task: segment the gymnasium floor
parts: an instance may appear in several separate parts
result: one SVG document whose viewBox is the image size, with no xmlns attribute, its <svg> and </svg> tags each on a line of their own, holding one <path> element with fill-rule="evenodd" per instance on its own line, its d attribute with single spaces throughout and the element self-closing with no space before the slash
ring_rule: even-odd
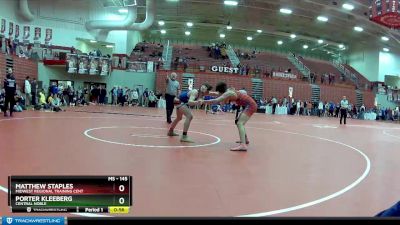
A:
<svg viewBox="0 0 400 225">
<path fill-rule="evenodd" d="M 7 175 L 133 175 L 134 201 L 130 216 L 238 216 L 242 215 L 263 216 L 372 216 L 400 200 L 400 154 L 398 146 L 400 142 L 400 126 L 394 124 L 371 121 L 349 120 L 347 126 L 339 126 L 338 120 L 328 118 L 255 115 L 247 125 L 251 149 L 247 152 L 232 152 L 228 149 L 236 144 L 238 136 L 234 121 L 234 114 L 207 115 L 202 111 L 196 111 L 190 133 L 196 144 L 181 144 L 178 138 L 169 138 L 165 136 L 168 126 L 165 122 L 164 111 L 155 109 L 133 108 L 116 108 L 108 106 L 93 106 L 70 109 L 66 112 L 52 113 L 29 111 L 15 114 L 14 118 L 0 119 L 0 215 L 11 215 L 7 206 Z"/>
</svg>

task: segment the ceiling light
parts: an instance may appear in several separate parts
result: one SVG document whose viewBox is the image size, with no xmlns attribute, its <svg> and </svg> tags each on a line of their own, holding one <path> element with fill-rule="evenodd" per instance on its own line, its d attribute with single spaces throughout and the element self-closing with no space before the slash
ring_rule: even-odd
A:
<svg viewBox="0 0 400 225">
<path fill-rule="evenodd" d="M 277 42 L 278 45 L 282 45 L 283 43 L 284 42 L 280 40 L 278 41 Z"/>
<path fill-rule="evenodd" d="M 328 20 L 328 18 L 324 16 L 318 16 L 317 19 L 318 20 L 322 22 L 327 22 Z"/>
<path fill-rule="evenodd" d="M 290 9 L 285 8 L 281 8 L 280 11 L 281 13 L 286 14 L 292 14 L 292 10 Z"/>
<path fill-rule="evenodd" d="M 226 5 L 234 6 L 238 5 L 238 1 L 229 0 L 225 0 L 224 3 Z"/>
<path fill-rule="evenodd" d="M 387 48 L 383 48 L 383 51 L 387 52 L 391 51 Z"/>
<path fill-rule="evenodd" d="M 115 46 L 111 45 L 106 45 L 106 48 L 113 48 Z"/>
<path fill-rule="evenodd" d="M 342 5 L 343 8 L 350 11 L 354 9 L 354 6 L 351 4 L 346 3 Z"/>
<path fill-rule="evenodd" d="M 192 27 L 193 25 L 193 23 L 192 22 L 188 22 L 185 24 L 189 27 Z"/>
<path fill-rule="evenodd" d="M 254 39 L 250 36 L 248 36 L 247 39 L 249 41 L 253 40 Z"/>
<path fill-rule="evenodd" d="M 90 40 L 91 43 L 97 43 L 97 41 L 95 40 Z"/>
<path fill-rule="evenodd" d="M 355 28 L 354 26 L 354 30 L 358 32 L 362 32 L 364 29 L 361 27 L 356 26 Z"/>
<path fill-rule="evenodd" d="M 320 44 L 324 43 L 324 40 L 320 39 L 321 40 L 318 40 L 319 45 Z"/>
<path fill-rule="evenodd" d="M 122 8 L 124 9 L 119 9 L 118 12 L 121 13 L 128 13 L 128 9 Z"/>
<path fill-rule="evenodd" d="M 257 33 L 262 33 L 262 30 L 257 30 Z"/>
<path fill-rule="evenodd" d="M 389 41 L 389 38 L 385 36 L 383 36 L 382 35 L 381 40 L 385 41 Z"/>
<path fill-rule="evenodd" d="M 307 45 L 303 45 L 304 50 L 305 49 L 308 49 L 309 46 Z"/>
<path fill-rule="evenodd" d="M 160 30 L 161 34 L 166 34 L 166 30 L 161 30 L 161 32 Z"/>
<path fill-rule="evenodd" d="M 291 34 L 290 37 L 293 39 L 297 37 L 295 34 Z"/>
<path fill-rule="evenodd" d="M 187 36 L 188 36 L 192 33 L 190 31 L 186 31 L 185 34 Z"/>
<path fill-rule="evenodd" d="M 220 36 L 219 34 L 220 38 L 225 38 L 225 34 L 220 34 Z"/>
<path fill-rule="evenodd" d="M 165 22 L 161 20 L 162 21 L 158 21 L 158 23 L 160 26 L 164 26 L 165 24 Z"/>
<path fill-rule="evenodd" d="M 227 26 L 227 29 L 230 30 L 232 29 L 232 26 Z"/>
</svg>

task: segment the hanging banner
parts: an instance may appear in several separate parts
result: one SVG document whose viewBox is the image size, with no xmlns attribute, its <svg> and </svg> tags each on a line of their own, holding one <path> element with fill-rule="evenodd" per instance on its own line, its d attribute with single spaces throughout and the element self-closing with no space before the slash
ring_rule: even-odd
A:
<svg viewBox="0 0 400 225">
<path fill-rule="evenodd" d="M 13 34 L 14 24 L 13 22 L 9 22 L 9 37 L 11 38 Z"/>
<path fill-rule="evenodd" d="M 95 75 L 99 74 L 99 70 L 98 70 L 100 62 L 100 59 L 97 57 L 91 57 L 90 60 L 90 67 L 89 74 L 91 75 Z"/>
<path fill-rule="evenodd" d="M 289 97 L 292 98 L 293 96 L 293 87 L 289 87 Z"/>
<path fill-rule="evenodd" d="M 7 20 L 3 19 L 1 21 L 1 26 L 0 33 L 3 34 L 5 33 L 6 25 L 6 21 Z"/>
<path fill-rule="evenodd" d="M 77 55 L 73 54 L 68 54 L 67 57 L 67 61 L 66 59 L 67 65 L 66 64 L 67 68 L 67 72 L 70 73 L 76 73 L 77 69 L 77 63 L 78 59 Z"/>
<path fill-rule="evenodd" d="M 24 31 L 23 40 L 28 40 L 30 36 L 30 27 L 28 26 L 24 26 Z"/>
<path fill-rule="evenodd" d="M 84 55 L 80 55 L 82 56 L 79 56 L 79 68 L 78 73 L 81 74 L 88 74 L 89 59 L 88 56 Z"/>
<path fill-rule="evenodd" d="M 52 39 L 52 29 L 46 29 L 46 34 L 45 41 L 46 43 L 51 41 Z"/>
<path fill-rule="evenodd" d="M 102 76 L 106 76 L 109 75 L 110 61 L 108 58 L 103 58 L 101 62 L 101 71 L 100 75 Z"/>
<path fill-rule="evenodd" d="M 35 29 L 35 33 L 34 40 L 37 41 L 41 38 L 41 28 L 37 27 Z"/>
<path fill-rule="evenodd" d="M 21 26 L 17 25 L 15 27 L 15 39 L 18 39 L 20 34 L 20 27 Z"/>
<path fill-rule="evenodd" d="M 154 62 L 152 61 L 148 61 L 147 66 L 147 72 L 154 72 Z"/>
</svg>

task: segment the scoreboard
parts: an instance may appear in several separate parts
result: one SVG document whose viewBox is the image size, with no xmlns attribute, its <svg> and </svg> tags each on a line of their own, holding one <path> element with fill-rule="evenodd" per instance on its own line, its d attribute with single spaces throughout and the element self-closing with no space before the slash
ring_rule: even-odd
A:
<svg viewBox="0 0 400 225">
<path fill-rule="evenodd" d="M 132 176 L 8 176 L 8 183 L 9 192 L 8 199 L 8 204 L 12 211 L 16 213 L 128 213 L 133 201 L 132 194 Z"/>
</svg>

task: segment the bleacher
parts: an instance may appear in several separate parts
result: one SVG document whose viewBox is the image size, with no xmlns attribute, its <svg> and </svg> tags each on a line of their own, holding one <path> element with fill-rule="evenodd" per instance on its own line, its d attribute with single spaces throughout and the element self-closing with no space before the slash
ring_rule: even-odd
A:
<svg viewBox="0 0 400 225">
<path fill-rule="evenodd" d="M 163 49 L 163 45 L 159 43 L 158 43 L 141 42 L 136 45 L 131 54 L 129 58 L 129 61 L 151 61 L 158 62 L 159 60 L 162 56 Z"/>
<path fill-rule="evenodd" d="M 343 66 L 356 76 L 357 80 L 358 80 L 359 88 L 362 89 L 368 89 L 372 87 L 372 86 L 371 82 L 360 73 L 352 67 L 350 65 L 344 64 L 343 65 Z"/>
</svg>

